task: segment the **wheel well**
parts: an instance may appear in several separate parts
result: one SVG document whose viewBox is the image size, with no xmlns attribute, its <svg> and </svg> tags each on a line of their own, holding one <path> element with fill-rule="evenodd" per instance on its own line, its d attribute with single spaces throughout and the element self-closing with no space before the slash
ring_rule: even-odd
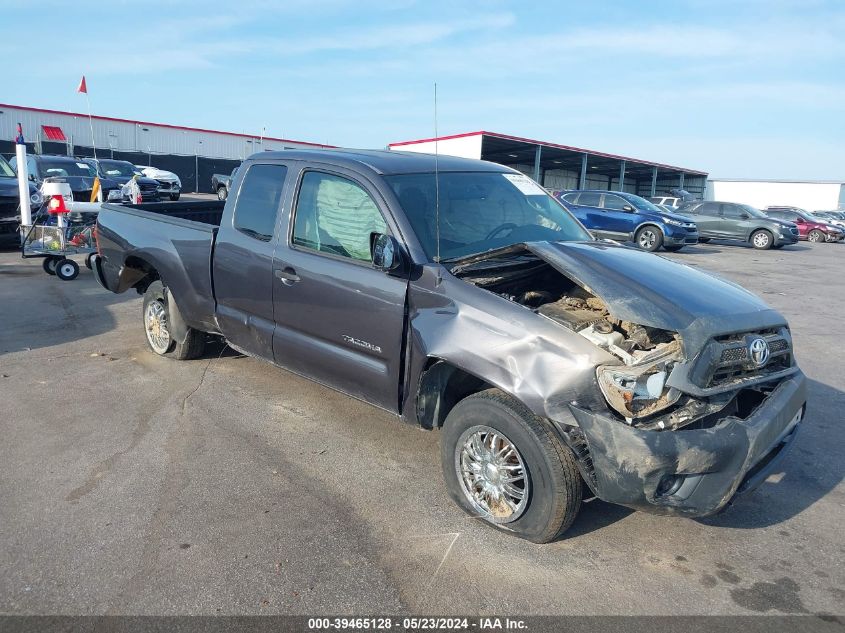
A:
<svg viewBox="0 0 845 633">
<path fill-rule="evenodd" d="M 635 228 L 634 233 L 635 237 L 639 231 L 647 227 L 653 227 L 659 231 L 661 235 L 665 235 L 663 229 L 657 224 L 653 222 L 645 222 Z"/>
<path fill-rule="evenodd" d="M 127 281 L 139 294 L 143 295 L 146 291 L 150 284 L 159 279 L 160 275 L 153 265 L 141 258 L 136 256 L 130 256 L 125 260 L 124 265 L 125 269 L 121 276 L 127 275 L 127 271 L 132 271 L 131 276 Z"/>
<path fill-rule="evenodd" d="M 491 384 L 441 359 L 431 358 L 421 374 L 416 398 L 417 416 L 418 423 L 424 428 L 430 429 L 440 427 L 451 410 L 459 401 L 468 396 L 493 387 Z"/>
<path fill-rule="evenodd" d="M 767 232 L 774 240 L 774 235 L 773 231 L 766 227 L 758 227 L 751 230 L 751 231 L 748 236 L 748 240 L 750 240 L 753 235 L 758 232 L 763 231 Z"/>
</svg>

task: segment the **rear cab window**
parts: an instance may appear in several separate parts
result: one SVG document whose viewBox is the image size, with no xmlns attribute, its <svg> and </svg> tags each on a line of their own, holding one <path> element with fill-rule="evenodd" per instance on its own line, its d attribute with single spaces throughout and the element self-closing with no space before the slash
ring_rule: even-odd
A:
<svg viewBox="0 0 845 633">
<path fill-rule="evenodd" d="M 237 198 L 233 215 L 233 225 L 236 230 L 258 240 L 268 242 L 272 240 L 278 214 L 287 171 L 287 166 L 272 164 L 252 164 L 243 179 Z"/>
</svg>

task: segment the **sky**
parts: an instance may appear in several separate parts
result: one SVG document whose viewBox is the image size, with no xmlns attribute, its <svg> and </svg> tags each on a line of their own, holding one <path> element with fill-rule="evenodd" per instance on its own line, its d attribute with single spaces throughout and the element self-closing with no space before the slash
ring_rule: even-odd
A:
<svg viewBox="0 0 845 633">
<path fill-rule="evenodd" d="M 438 94 L 438 131 L 441 136 L 483 129 L 708 171 L 713 177 L 824 179 L 845 179 L 845 2 L 818 0 L 533 1 L 523 2 L 460 0 L 324 0 L 130 1 L 0 0 L 0 37 L 5 55 L 0 103 L 85 112 L 85 97 L 74 92 L 82 74 L 86 75 L 93 114 L 257 134 L 265 127 L 269 136 L 352 147 L 379 148 L 393 142 L 434 136 L 434 83 Z"/>
</svg>

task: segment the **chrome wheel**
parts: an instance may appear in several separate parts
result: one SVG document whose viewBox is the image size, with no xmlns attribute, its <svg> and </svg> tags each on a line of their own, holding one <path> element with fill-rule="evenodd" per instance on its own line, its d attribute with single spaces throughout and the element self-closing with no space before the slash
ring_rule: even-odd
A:
<svg viewBox="0 0 845 633">
<path fill-rule="evenodd" d="M 486 519 L 495 523 L 508 523 L 516 520 L 522 515 L 527 505 L 530 492 L 530 478 L 521 456 L 513 443 L 501 433 L 490 427 L 479 425 L 467 429 L 460 437 L 456 445 L 455 458 L 455 468 L 464 494 L 474 509 Z"/>
<path fill-rule="evenodd" d="M 823 241 L 823 236 L 821 232 L 817 231 L 811 231 L 808 236 L 808 241 L 816 243 Z"/>
<path fill-rule="evenodd" d="M 165 354 L 168 350 L 171 344 L 172 340 L 169 333 L 166 308 L 161 300 L 157 300 L 152 302 L 147 306 L 144 317 L 146 335 L 150 345 L 155 352 L 159 354 Z"/>
<path fill-rule="evenodd" d="M 770 238 L 765 232 L 759 232 L 754 235 L 753 240 L 753 245 L 758 248 L 765 248 L 768 246 Z"/>
<path fill-rule="evenodd" d="M 645 230 L 641 231 L 638 243 L 641 248 L 645 250 L 653 250 L 657 241 L 657 237 L 654 231 L 650 229 Z"/>
</svg>

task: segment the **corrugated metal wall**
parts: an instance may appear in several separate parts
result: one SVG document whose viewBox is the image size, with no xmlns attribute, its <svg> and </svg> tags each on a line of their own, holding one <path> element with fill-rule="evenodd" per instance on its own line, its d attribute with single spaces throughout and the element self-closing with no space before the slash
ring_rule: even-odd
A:
<svg viewBox="0 0 845 633">
<path fill-rule="evenodd" d="M 256 138 L 211 132 L 178 129 L 152 124 L 105 120 L 93 118 L 93 136 L 98 151 L 112 148 L 117 151 L 132 151 L 159 154 L 185 155 L 240 160 L 258 151 L 313 146 L 313 144 L 280 141 Z M 15 139 L 17 122 L 22 124 L 26 141 L 37 143 L 44 138 L 40 127 L 45 125 L 60 127 L 67 138 L 69 144 L 90 147 L 92 136 L 88 118 L 83 116 L 42 112 L 4 106 L 0 115 L 0 139 L 6 141 Z"/>
</svg>

